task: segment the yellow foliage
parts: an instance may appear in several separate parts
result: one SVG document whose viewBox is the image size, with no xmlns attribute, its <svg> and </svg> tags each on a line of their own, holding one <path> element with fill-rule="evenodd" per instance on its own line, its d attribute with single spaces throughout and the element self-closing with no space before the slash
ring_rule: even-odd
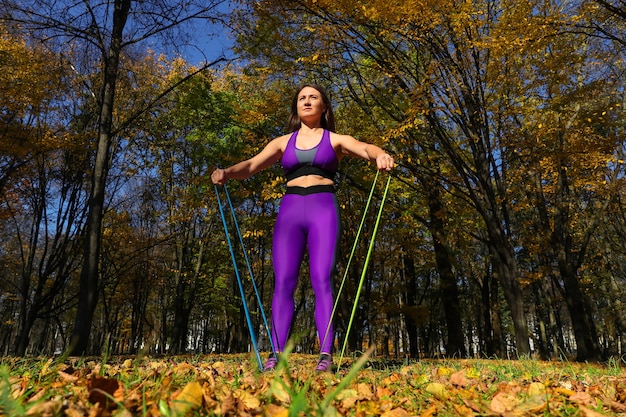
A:
<svg viewBox="0 0 626 417">
<path fill-rule="evenodd" d="M 60 130 L 52 126 L 47 130 L 42 126 L 34 125 L 41 115 L 51 111 L 53 100 L 68 89 L 63 85 L 65 69 L 62 65 L 60 58 L 40 47 L 27 44 L 24 40 L 11 35 L 0 29 L 0 71 L 4 74 L 0 78 L 0 95 L 2 99 L 3 110 L 0 120 L 3 124 L 3 132 L 0 136 L 0 153 L 22 159 L 27 154 L 46 149 L 56 148 L 62 138 L 51 132 Z"/>
</svg>

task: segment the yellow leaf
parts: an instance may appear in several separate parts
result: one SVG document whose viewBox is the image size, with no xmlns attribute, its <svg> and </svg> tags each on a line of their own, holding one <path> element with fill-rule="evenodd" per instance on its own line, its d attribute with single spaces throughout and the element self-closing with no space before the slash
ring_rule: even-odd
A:
<svg viewBox="0 0 626 417">
<path fill-rule="evenodd" d="M 380 416 L 383 417 L 409 417 L 410 415 L 407 411 L 400 407 L 387 411 L 386 411 Z"/>
<path fill-rule="evenodd" d="M 277 405 L 273 404 L 269 404 L 265 409 L 264 415 L 271 417 L 288 417 L 289 415 L 289 411 L 287 408 Z"/>
<path fill-rule="evenodd" d="M 426 392 L 430 393 L 431 394 L 436 398 L 443 401 L 447 400 L 449 398 L 449 394 L 447 388 L 443 384 L 435 382 L 431 382 L 433 383 L 429 383 L 426 387 Z"/>
<path fill-rule="evenodd" d="M 557 387 L 554 391 L 555 394 L 560 394 L 566 396 L 571 396 L 576 392 L 572 390 L 567 388 Z"/>
<path fill-rule="evenodd" d="M 519 404 L 516 410 L 526 415 L 533 414 L 537 414 L 544 410 L 547 405 L 545 391 L 544 394 L 538 395 L 533 395 Z"/>
<path fill-rule="evenodd" d="M 337 400 L 341 400 L 352 397 L 358 397 L 358 392 L 354 389 L 345 389 L 343 390 L 337 394 L 336 398 Z"/>
<path fill-rule="evenodd" d="M 270 391 L 278 401 L 282 402 L 287 404 L 291 402 L 291 398 L 284 385 L 286 383 L 283 381 L 277 381 L 276 379 L 272 381 Z"/>
<path fill-rule="evenodd" d="M 50 358 L 42 367 L 40 373 L 40 374 L 42 377 L 46 375 L 47 375 L 49 368 L 52 363 L 52 358 Z"/>
<path fill-rule="evenodd" d="M 466 374 L 468 378 L 478 379 L 480 376 L 480 372 L 477 368 L 473 367 L 472 367 L 468 369 Z"/>
<path fill-rule="evenodd" d="M 452 374 L 453 373 L 453 369 L 448 367 L 440 367 L 438 368 L 437 369 L 437 375 L 440 376 L 447 376 Z"/>
<path fill-rule="evenodd" d="M 540 395 L 544 395 L 546 392 L 546 388 L 544 384 L 542 383 L 536 382 L 532 382 L 534 383 L 531 383 L 528 389 L 529 396 Z"/>
<path fill-rule="evenodd" d="M 196 380 L 186 385 L 181 392 L 173 401 L 171 410 L 174 416 L 184 416 L 190 411 L 201 407 L 203 399 L 203 393 L 201 385 Z"/>
<path fill-rule="evenodd" d="M 428 383 L 430 379 L 428 375 L 424 374 L 420 374 L 420 375 L 415 377 L 415 383 L 419 385 L 422 385 Z"/>
<path fill-rule="evenodd" d="M 256 397 L 250 393 L 241 389 L 239 389 L 234 392 L 233 396 L 241 401 L 247 409 L 257 409 L 260 405 L 260 400 Z"/>
</svg>

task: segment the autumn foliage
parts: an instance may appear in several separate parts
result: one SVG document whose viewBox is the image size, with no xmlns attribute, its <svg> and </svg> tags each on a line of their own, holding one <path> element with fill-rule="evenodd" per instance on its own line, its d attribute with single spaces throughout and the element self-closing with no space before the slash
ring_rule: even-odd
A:
<svg viewBox="0 0 626 417">
<path fill-rule="evenodd" d="M 314 356 L 293 354 L 278 372 L 259 373 L 245 355 L 212 355 L 195 357 L 143 358 L 121 358 L 108 362 L 90 359 L 61 361 L 5 361 L 0 369 L 0 415 L 132 416 L 209 416 L 283 416 L 296 414 L 306 416 L 378 416 L 391 417 L 448 415 L 453 416 L 493 415 L 499 416 L 548 414 L 552 416 L 581 415 L 591 417 L 620 414 L 626 411 L 626 380 L 618 367 L 526 361 L 463 360 L 414 362 L 405 364 L 374 360 L 359 364 L 357 360 L 347 359 L 337 373 L 314 374 Z"/>
</svg>

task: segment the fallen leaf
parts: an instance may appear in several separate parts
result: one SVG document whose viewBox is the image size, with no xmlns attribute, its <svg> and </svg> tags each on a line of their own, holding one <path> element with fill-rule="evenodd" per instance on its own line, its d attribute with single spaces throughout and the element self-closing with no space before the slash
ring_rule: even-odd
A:
<svg viewBox="0 0 626 417">
<path fill-rule="evenodd" d="M 335 398 L 338 400 L 342 400 L 346 398 L 355 397 L 359 397 L 358 392 L 354 389 L 344 389 L 337 394 Z"/>
<path fill-rule="evenodd" d="M 186 362 L 184 362 L 179 364 L 173 369 L 173 373 L 178 376 L 191 374 L 195 374 L 197 371 L 195 367 Z"/>
<path fill-rule="evenodd" d="M 561 387 L 558 387 L 554 389 L 554 394 L 560 394 L 569 397 L 575 394 L 575 391 L 574 391 L 570 389 Z"/>
<path fill-rule="evenodd" d="M 42 366 L 40 372 L 40 376 L 43 377 L 47 375 L 48 373 L 49 368 L 53 361 L 53 359 L 51 358 L 49 358 L 46 363 Z"/>
<path fill-rule="evenodd" d="M 77 382 L 79 379 L 79 377 L 75 375 L 66 373 L 67 372 L 62 371 L 58 371 L 57 373 L 61 378 L 63 382 L 72 384 Z"/>
<path fill-rule="evenodd" d="M 291 398 L 284 385 L 286 383 L 281 380 L 273 379 L 270 386 L 270 391 L 273 396 L 279 401 L 283 403 L 288 404 L 291 402 Z"/>
<path fill-rule="evenodd" d="M 421 374 L 417 376 L 416 376 L 413 381 L 414 385 L 418 386 L 423 385 L 429 382 L 430 380 L 429 376 L 425 374 Z"/>
<path fill-rule="evenodd" d="M 377 397 L 380 399 L 385 398 L 390 398 L 392 395 L 393 397 L 393 391 L 386 387 L 378 386 L 376 388 L 377 393 Z"/>
<path fill-rule="evenodd" d="M 357 391 L 353 389 L 345 389 L 337 394 L 336 399 L 341 402 L 341 406 L 345 409 L 349 409 L 355 406 L 355 405 L 359 399 L 359 395 Z"/>
<path fill-rule="evenodd" d="M 274 404 L 269 404 L 265 407 L 264 411 L 264 415 L 266 416 L 273 417 L 288 417 L 289 415 L 289 410 L 286 408 L 282 406 Z"/>
<path fill-rule="evenodd" d="M 606 400 L 606 404 L 610 406 L 611 410 L 617 412 L 622 413 L 626 413 L 626 405 L 612 400 Z"/>
<path fill-rule="evenodd" d="M 385 385 L 389 385 L 401 379 L 401 374 L 393 373 L 392 374 L 387 377 L 388 378 L 383 379 L 382 383 Z"/>
<path fill-rule="evenodd" d="M 525 415 L 538 413 L 544 410 L 547 406 L 547 402 L 545 394 L 537 394 L 539 395 L 534 395 L 526 399 L 518 405 L 515 411 L 520 412 Z"/>
<path fill-rule="evenodd" d="M 358 383 L 357 386 L 357 390 L 359 397 L 361 397 L 365 399 L 370 399 L 374 396 L 373 395 L 370 384 L 362 383 Z"/>
<path fill-rule="evenodd" d="M 260 400 L 258 398 L 247 391 L 239 389 L 233 393 L 233 396 L 241 401 L 247 410 L 259 408 L 260 404 Z"/>
<path fill-rule="evenodd" d="M 183 389 L 172 401 L 171 410 L 174 416 L 184 416 L 189 412 L 197 409 L 201 407 L 203 398 L 203 393 L 201 385 L 196 380 L 187 384 Z"/>
<path fill-rule="evenodd" d="M 438 406 L 437 405 L 433 405 L 420 414 L 420 417 L 430 417 L 435 416 L 438 410 Z"/>
<path fill-rule="evenodd" d="M 233 395 L 229 395 L 222 399 L 221 408 L 221 412 L 220 414 L 225 416 L 230 415 L 238 415 L 237 411 L 237 400 Z"/>
<path fill-rule="evenodd" d="M 341 415 L 338 411 L 338 410 L 331 406 L 330 406 L 324 410 L 322 416 L 325 417 L 341 417 Z"/>
<path fill-rule="evenodd" d="M 450 376 L 450 383 L 457 386 L 462 387 L 466 387 L 469 383 L 465 373 L 466 372 L 462 370 L 454 373 Z"/>
<path fill-rule="evenodd" d="M 595 401 L 591 395 L 589 393 L 585 392 L 577 392 L 573 394 L 567 399 L 577 404 L 584 405 L 595 405 Z"/>
<path fill-rule="evenodd" d="M 393 409 L 389 411 L 387 411 L 381 414 L 381 417 L 409 417 L 410 415 L 407 411 L 402 408 L 398 407 Z"/>
<path fill-rule="evenodd" d="M 452 374 L 453 373 L 453 369 L 449 367 L 440 367 L 438 368 L 437 369 L 437 375 L 440 376 L 447 376 Z"/>
<path fill-rule="evenodd" d="M 513 410 L 517 407 L 519 401 L 514 395 L 504 392 L 498 392 L 493 398 L 490 404 L 490 408 L 495 412 L 501 414 L 509 412 Z"/>
<path fill-rule="evenodd" d="M 448 391 L 445 385 L 437 382 L 433 382 L 426 385 L 425 391 L 431 394 L 436 398 L 442 401 L 446 401 L 449 397 Z"/>
<path fill-rule="evenodd" d="M 93 405 L 98 404 L 100 408 L 107 409 L 116 407 L 115 400 L 122 400 L 124 396 L 124 386 L 116 379 L 100 377 L 95 377 L 90 380 L 88 387 L 89 393 L 88 399 Z"/>
<path fill-rule="evenodd" d="M 63 405 L 61 400 L 53 400 L 35 404 L 26 412 L 26 416 L 49 417 L 56 416 L 60 411 Z"/>
<path fill-rule="evenodd" d="M 587 408 L 583 406 L 580 406 L 579 409 L 584 417 L 606 417 L 605 414 L 600 413 Z"/>
<path fill-rule="evenodd" d="M 541 395 L 545 395 L 546 393 L 546 388 L 544 384 L 538 382 L 534 382 L 530 384 L 528 388 L 528 392 L 529 396 Z"/>
<path fill-rule="evenodd" d="M 381 415 L 380 408 L 380 403 L 376 401 L 368 400 L 367 401 L 359 402 L 356 406 L 356 417 L 367 417 L 375 415 Z"/>
<path fill-rule="evenodd" d="M 477 368 L 473 367 L 472 367 L 468 369 L 466 374 L 468 378 L 476 379 L 480 378 L 481 374 L 479 370 Z"/>
<path fill-rule="evenodd" d="M 133 417 L 133 414 L 129 411 L 127 409 L 121 408 L 123 409 L 117 410 L 112 414 L 112 417 Z"/>
<path fill-rule="evenodd" d="M 463 417 L 474 417 L 474 411 L 469 407 L 465 405 L 461 405 L 453 404 L 453 408 L 455 409 L 457 415 Z"/>
</svg>

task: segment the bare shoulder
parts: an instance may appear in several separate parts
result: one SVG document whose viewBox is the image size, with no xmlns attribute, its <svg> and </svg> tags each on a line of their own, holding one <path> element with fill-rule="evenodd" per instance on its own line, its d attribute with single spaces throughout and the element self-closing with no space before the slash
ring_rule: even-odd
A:
<svg viewBox="0 0 626 417">
<path fill-rule="evenodd" d="M 335 133 L 336 132 L 330 132 L 330 139 L 332 144 L 335 145 L 342 145 L 348 143 L 358 142 L 358 140 L 352 136 L 351 135 Z"/>
<path fill-rule="evenodd" d="M 352 136 L 348 135 L 331 132 L 330 137 L 331 143 L 333 147 L 343 153 L 352 153 L 355 147 L 362 143 Z"/>
<path fill-rule="evenodd" d="M 285 149 L 288 142 L 292 134 L 290 133 L 275 138 L 270 141 L 267 146 L 267 147 L 271 147 L 272 149 L 280 151 L 282 153 Z"/>
</svg>

